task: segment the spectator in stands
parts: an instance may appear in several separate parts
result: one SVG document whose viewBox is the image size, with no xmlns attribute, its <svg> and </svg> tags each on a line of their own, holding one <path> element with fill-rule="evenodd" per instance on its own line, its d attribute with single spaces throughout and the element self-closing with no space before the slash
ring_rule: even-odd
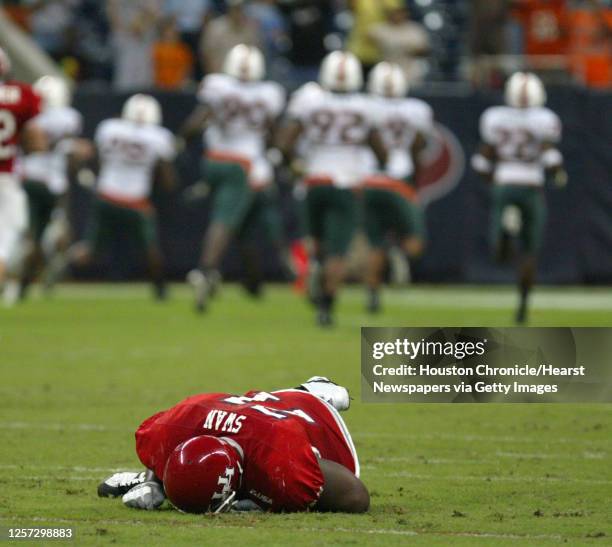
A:
<svg viewBox="0 0 612 547">
<path fill-rule="evenodd" d="M 193 71 L 194 57 L 190 49 L 181 39 L 177 27 L 176 21 L 172 16 L 163 20 L 160 26 L 160 37 L 153 47 L 154 77 L 154 82 L 156 86 L 164 89 L 177 89 L 183 87 L 188 81 Z"/>
<path fill-rule="evenodd" d="M 259 27 L 247 14 L 245 10 L 245 0 L 227 0 L 227 13 L 210 21 L 203 36 L 200 48 L 204 68 L 207 73 L 217 72 L 221 71 L 224 59 L 229 50 L 241 43 L 262 48 L 262 39 Z"/>
<path fill-rule="evenodd" d="M 212 16 L 213 8 L 211 0 L 165 0 L 164 11 L 166 15 L 174 17 L 176 21 L 181 40 L 191 49 L 193 57 L 196 61 L 195 74 L 195 78 L 199 80 L 202 76 L 203 72 L 198 59 L 198 52 L 203 30 Z"/>
<path fill-rule="evenodd" d="M 114 85 L 118 90 L 125 91 L 150 88 L 153 84 L 153 63 L 152 48 L 156 33 L 156 28 L 161 12 L 161 5 L 159 0 L 131 0 L 127 2 L 116 0 L 107 0 L 107 13 L 111 25 L 112 39 L 114 51 Z"/>
<path fill-rule="evenodd" d="M 471 73 L 470 78 L 474 84 L 479 86 L 484 85 L 496 87 L 501 86 L 504 79 L 503 74 L 495 57 L 506 53 L 507 39 L 506 33 L 509 14 L 510 0 L 473 0 L 470 4 L 469 47 L 472 58 Z"/>
<path fill-rule="evenodd" d="M 300 85 L 306 81 L 317 79 L 320 63 L 328 52 L 325 46 L 325 38 L 329 30 L 329 22 L 333 15 L 331 3 L 325 0 L 281 0 L 279 5 L 288 23 L 289 38 L 291 47 L 288 53 L 288 57 L 293 66 L 293 73 L 294 85 Z"/>
<path fill-rule="evenodd" d="M 287 24 L 276 4 L 275 0 L 254 0 L 246 5 L 246 12 L 249 17 L 258 24 L 262 36 L 265 54 L 269 58 L 276 57 L 287 48 Z"/>
<path fill-rule="evenodd" d="M 349 5 L 353 13 L 354 19 L 354 23 L 348 39 L 348 49 L 358 57 L 362 63 L 366 74 L 377 63 L 382 60 L 380 48 L 372 38 L 371 33 L 372 28 L 380 24 L 387 22 L 388 12 L 390 9 L 403 7 L 406 4 L 400 0 L 349 0 Z"/>
<path fill-rule="evenodd" d="M 426 71 L 423 63 L 419 61 L 430 52 L 430 43 L 428 33 L 422 25 L 410 20 L 408 10 L 404 7 L 394 7 L 387 10 L 385 21 L 372 26 L 368 32 L 368 36 L 380 51 L 382 59 L 397 64 L 402 67 L 409 82 L 414 83 L 422 80 Z"/>
<path fill-rule="evenodd" d="M 34 10 L 30 18 L 30 24 L 34 39 L 38 44 L 42 48 L 58 61 L 65 54 L 68 46 L 68 32 L 71 26 L 73 18 L 73 11 L 77 6 L 80 0 L 49 0 L 47 1 L 36 1 L 32 6 Z"/>
<path fill-rule="evenodd" d="M 524 54 L 529 55 L 563 55 L 567 52 L 568 39 L 567 0 L 513 0 L 513 15 L 522 23 L 524 39 Z"/>
<path fill-rule="evenodd" d="M 585 0 L 569 13 L 570 23 L 570 53 L 572 71 L 577 76 L 578 80 L 591 87 L 606 88 L 612 88 L 612 8 L 606 6 L 599 0 Z"/>
</svg>

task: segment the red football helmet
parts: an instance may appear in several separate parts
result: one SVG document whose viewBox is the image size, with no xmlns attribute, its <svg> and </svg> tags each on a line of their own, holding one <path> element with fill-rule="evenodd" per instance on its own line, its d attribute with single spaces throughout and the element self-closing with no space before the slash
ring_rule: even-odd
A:
<svg viewBox="0 0 612 547">
<path fill-rule="evenodd" d="M 11 69 L 11 62 L 9 57 L 5 51 L 0 47 L 0 79 L 7 76 Z"/>
<path fill-rule="evenodd" d="M 188 440 L 177 446 L 168 458 L 165 468 L 163 482 L 166 495 L 175 507 L 187 513 L 222 512 L 228 509 L 231 502 L 235 497 L 240 484 L 242 472 L 241 458 L 238 452 L 239 448 L 222 439 L 207 435 L 202 435 Z"/>
</svg>

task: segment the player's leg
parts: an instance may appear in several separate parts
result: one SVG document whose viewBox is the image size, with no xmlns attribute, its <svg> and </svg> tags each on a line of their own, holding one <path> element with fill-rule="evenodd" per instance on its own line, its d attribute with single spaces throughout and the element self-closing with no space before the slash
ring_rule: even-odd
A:
<svg viewBox="0 0 612 547">
<path fill-rule="evenodd" d="M 256 298 L 261 296 L 263 277 L 260 261 L 260 251 L 257 239 L 258 232 L 261 222 L 261 217 L 263 209 L 263 197 L 261 192 L 258 192 L 253 201 L 243 221 L 236 234 L 243 269 L 242 276 L 242 283 L 248 294 Z"/>
<path fill-rule="evenodd" d="M 296 269 L 294 265 L 291 253 L 291 247 L 288 243 L 281 213 L 277 192 L 274 187 L 262 193 L 262 205 L 260 211 L 259 221 L 268 240 L 274 249 L 277 255 L 281 269 L 282 276 L 285 281 L 293 282 L 296 278 Z"/>
<path fill-rule="evenodd" d="M 323 246 L 325 203 L 325 189 L 321 187 L 313 187 L 308 190 L 303 203 L 302 214 L 305 232 L 307 236 L 308 252 L 309 256 L 307 286 L 307 292 L 308 298 L 313 305 L 317 305 L 322 295 L 323 273 Z"/>
<path fill-rule="evenodd" d="M 9 278 L 14 289 L 9 292 L 17 295 L 18 282 L 11 273 L 11 261 L 17 254 L 27 227 L 28 218 L 27 199 L 23 190 L 17 182 L 10 177 L 0 181 L 0 289 L 5 289 L 5 284 Z M 9 305 L 15 300 L 14 296 L 5 293 L 6 301 Z"/>
<path fill-rule="evenodd" d="M 536 279 L 537 269 L 537 256 L 542 242 L 546 219 L 546 206 L 543 191 L 539 188 L 525 188 L 520 190 L 520 198 L 517 202 L 522 216 L 521 238 L 522 252 L 518 265 L 518 273 L 519 303 L 516 316 L 516 322 L 521 324 L 527 321 L 529 297 Z"/>
<path fill-rule="evenodd" d="M 41 245 L 46 264 L 43 273 L 43 289 L 46 293 L 50 293 L 63 274 L 68 263 L 68 253 L 71 237 L 71 231 L 68 218 L 69 218 L 66 195 L 59 200 L 59 204 L 52 213 L 52 218 L 43 235 Z"/>
<path fill-rule="evenodd" d="M 164 271 L 164 264 L 163 255 L 159 243 L 155 213 L 153 210 L 136 210 L 124 209 L 121 212 L 127 232 L 131 234 L 143 252 L 145 256 L 149 277 L 153 285 L 154 295 L 157 300 L 164 300 L 166 296 L 166 287 Z"/>
<path fill-rule="evenodd" d="M 210 224 L 205 232 L 198 269 L 190 272 L 188 280 L 195 290 L 196 302 L 196 310 L 200 312 L 204 311 L 209 297 L 216 287 L 220 279 L 219 271 L 222 259 L 228 247 L 232 237 L 242 222 L 249 209 L 255 193 L 249 188 L 247 174 L 242 166 L 233 163 L 209 161 L 206 166 L 206 177 L 213 190 L 213 199 Z"/>
<path fill-rule="evenodd" d="M 25 298 L 29 287 L 38 274 L 44 263 L 44 255 L 41 243 L 43 234 L 49 223 L 55 206 L 57 201 L 45 185 L 32 181 L 26 181 L 23 186 L 28 199 L 29 221 L 29 237 L 31 244 L 25 256 L 21 273 L 20 284 L 20 298 Z"/>
<path fill-rule="evenodd" d="M 319 304 L 318 322 L 322 326 L 327 326 L 333 323 L 332 315 L 336 300 L 337 293 L 345 278 L 347 269 L 346 257 L 355 232 L 357 217 L 357 207 L 355 194 L 351 190 L 329 187 L 328 204 L 324 219 L 324 245 L 325 259 L 323 265 L 323 275 L 322 294 Z"/>
<path fill-rule="evenodd" d="M 504 227 L 503 222 L 504 211 L 508 205 L 512 205 L 515 198 L 514 193 L 514 188 L 509 185 L 497 185 L 492 188 L 492 207 L 489 240 L 493 255 L 496 261 L 500 263 L 506 263 L 510 258 L 512 254 L 512 237 Z"/>
<path fill-rule="evenodd" d="M 423 210 L 418 203 L 400 197 L 401 201 L 397 203 L 401 214 L 401 219 L 398 228 L 398 233 L 400 237 L 402 249 L 408 261 L 414 261 L 419 259 L 422 255 L 425 249 L 426 233 L 425 219 Z"/>
<path fill-rule="evenodd" d="M 95 199 L 93 205 L 85 233 L 84 238 L 73 245 L 68 251 L 68 259 L 69 265 L 79 268 L 89 266 L 95 257 L 109 246 L 113 238 L 117 223 L 116 216 L 114 211 L 115 207 L 102 199 Z"/>
<path fill-rule="evenodd" d="M 385 216 L 386 212 L 381 200 L 381 190 L 368 189 L 364 190 L 364 222 L 365 232 L 369 245 L 365 274 L 365 281 L 367 292 L 367 312 L 376 313 L 380 311 L 380 287 L 382 286 L 384 273 L 387 263 L 387 259 L 384 246 L 385 242 L 386 227 Z"/>
</svg>

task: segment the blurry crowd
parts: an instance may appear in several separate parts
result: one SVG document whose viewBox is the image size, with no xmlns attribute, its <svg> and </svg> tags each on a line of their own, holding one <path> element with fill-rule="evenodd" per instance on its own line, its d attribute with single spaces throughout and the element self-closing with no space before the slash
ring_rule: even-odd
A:
<svg viewBox="0 0 612 547">
<path fill-rule="evenodd" d="M 237 43 L 256 44 L 266 53 L 270 77 L 292 85 L 312 78 L 322 58 L 330 50 L 345 46 L 357 55 L 367 69 L 383 59 L 400 63 L 412 83 L 423 80 L 446 81 L 469 79 L 477 85 L 500 86 L 505 72 L 521 68 L 558 72 L 569 79 L 591 86 L 608 87 L 612 85 L 612 7 L 609 0 L 168 0 L 6 0 L 0 4 L 72 77 L 80 81 L 109 81 L 119 90 L 157 88 L 178 89 L 191 85 L 207 73 L 217 71 L 227 51 Z M 503 56 L 518 57 L 530 55 L 527 67 L 503 60 Z"/>
</svg>

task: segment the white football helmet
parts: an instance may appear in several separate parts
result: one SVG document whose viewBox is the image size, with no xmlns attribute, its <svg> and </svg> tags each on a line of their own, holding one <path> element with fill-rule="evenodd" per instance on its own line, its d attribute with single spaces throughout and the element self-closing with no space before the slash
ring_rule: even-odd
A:
<svg viewBox="0 0 612 547">
<path fill-rule="evenodd" d="M 546 92 L 543 84 L 539 77 L 532 73 L 522 72 L 517 72 L 512 75 L 506 83 L 505 90 L 505 100 L 508 105 L 512 107 L 519 108 L 539 107 L 545 105 L 547 98 Z"/>
<path fill-rule="evenodd" d="M 342 51 L 334 51 L 327 55 L 322 62 L 319 75 L 319 81 L 322 87 L 330 91 L 339 92 L 355 92 L 360 90 L 363 85 L 363 72 L 361 64 L 357 57 L 353 53 Z"/>
<path fill-rule="evenodd" d="M 11 70 L 11 62 L 9 57 L 7 53 L 0 47 L 0 79 L 4 78 L 8 75 Z"/>
<path fill-rule="evenodd" d="M 368 91 L 372 94 L 385 97 L 403 97 L 407 94 L 409 86 L 404 72 L 400 66 L 396 64 L 387 62 L 381 62 L 376 65 L 369 76 L 368 83 Z"/>
<path fill-rule="evenodd" d="M 41 96 L 44 109 L 61 108 L 69 105 L 71 100 L 71 94 L 69 86 L 65 79 L 57 76 L 48 75 L 42 77 L 35 82 L 33 86 L 34 90 Z"/>
<path fill-rule="evenodd" d="M 223 69 L 224 73 L 243 81 L 258 81 L 262 80 L 265 74 L 265 60 L 261 51 L 257 47 L 240 44 L 231 49 L 225 57 Z"/>
<path fill-rule="evenodd" d="M 162 121 L 162 116 L 160 104 L 155 98 L 149 95 L 141 94 L 136 94 L 129 98 L 124 105 L 122 113 L 122 118 L 138 124 L 147 125 L 159 125 Z"/>
</svg>

